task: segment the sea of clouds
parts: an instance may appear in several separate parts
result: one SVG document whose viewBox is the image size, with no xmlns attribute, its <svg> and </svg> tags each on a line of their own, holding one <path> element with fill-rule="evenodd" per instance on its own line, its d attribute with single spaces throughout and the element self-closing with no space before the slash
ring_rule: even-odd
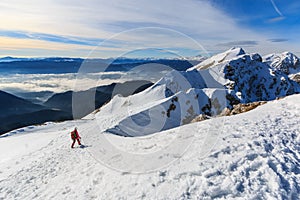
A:
<svg viewBox="0 0 300 200">
<path fill-rule="evenodd" d="M 142 72 L 139 70 L 134 70 L 127 72 L 104 72 L 92 73 L 80 74 L 76 73 L 56 74 L 20 74 L 0 75 L 0 90 L 14 94 L 20 93 L 31 92 L 40 92 L 47 91 L 55 93 L 59 93 L 71 90 L 74 91 L 86 90 L 94 87 L 104 85 L 108 85 L 112 83 L 118 83 L 133 80 L 148 80 L 154 82 L 156 81 L 168 71 L 146 71 Z"/>
</svg>

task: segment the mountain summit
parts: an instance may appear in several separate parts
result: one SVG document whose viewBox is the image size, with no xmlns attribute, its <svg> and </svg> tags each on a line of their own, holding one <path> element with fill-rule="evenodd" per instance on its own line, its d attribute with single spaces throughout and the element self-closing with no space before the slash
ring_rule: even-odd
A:
<svg viewBox="0 0 300 200">
<path fill-rule="evenodd" d="M 284 52 L 280 54 L 270 54 L 263 57 L 264 62 L 272 67 L 275 71 L 279 71 L 289 76 L 290 79 L 299 83 L 300 83 L 300 60 L 297 56 L 290 52 Z"/>
<path fill-rule="evenodd" d="M 238 56 L 246 54 L 245 53 L 245 52 L 242 48 L 236 47 L 234 47 L 226 51 L 215 55 L 207 59 L 195 66 L 189 69 L 190 70 L 195 69 L 199 70 L 204 69 L 206 69 L 215 65 L 222 63 L 222 62 L 230 60 Z"/>
</svg>

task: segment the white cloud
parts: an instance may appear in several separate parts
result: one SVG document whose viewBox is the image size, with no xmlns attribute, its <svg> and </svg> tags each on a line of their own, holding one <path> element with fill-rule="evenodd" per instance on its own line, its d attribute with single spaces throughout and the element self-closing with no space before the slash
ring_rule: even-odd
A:
<svg viewBox="0 0 300 200">
<path fill-rule="evenodd" d="M 17 92 L 32 92 L 51 91 L 56 93 L 63 92 L 70 90 L 85 90 L 97 86 L 96 83 L 100 85 L 104 85 L 114 83 L 112 82 L 124 81 L 123 79 L 117 80 L 108 78 L 104 79 L 100 79 L 102 74 L 106 74 L 107 76 L 112 75 L 118 75 L 122 76 L 124 74 L 120 72 L 106 72 L 102 73 L 95 73 L 87 74 L 83 77 L 77 80 L 76 74 L 72 73 L 66 74 L 18 74 L 6 76 L 0 76 L 0 90 L 2 90 L 14 93 Z M 75 84 L 77 85 L 75 89 Z"/>
<path fill-rule="evenodd" d="M 98 38 L 104 39 L 109 38 L 115 34 L 134 28 L 139 28 L 147 26 L 153 26 L 173 29 L 189 36 L 209 50 L 225 50 L 215 44 L 227 42 L 249 40 L 258 41 L 257 50 L 261 47 L 259 41 L 265 41 L 270 38 L 250 30 L 237 26 L 235 19 L 230 17 L 225 13 L 214 7 L 208 1 L 194 0 L 177 1 L 169 0 L 132 0 L 128 1 L 116 0 L 111 1 L 101 0 L 88 0 L 84 1 L 80 0 L 45 0 L 41 1 L 35 0 L 29 0 L 25 1 L 17 0 L 2 0 L 0 3 L 0 29 L 5 30 L 18 30 L 60 35 Z M 120 40 L 119 47 L 123 50 L 134 45 L 139 46 L 151 47 L 159 45 L 162 47 L 168 46 L 175 47 L 187 47 L 186 43 L 171 37 L 167 39 L 168 35 L 161 37 L 161 33 L 144 31 L 143 33 L 121 34 L 116 37 Z M 115 48 L 107 51 L 117 51 Z M 87 53 L 88 50 L 82 51 L 82 47 L 81 52 Z"/>
<path fill-rule="evenodd" d="M 50 91 L 56 93 L 66 92 L 71 90 L 74 91 L 86 90 L 97 86 L 104 85 L 108 85 L 114 83 L 118 83 L 133 80 L 147 80 L 155 82 L 164 74 L 168 72 L 161 70 L 165 68 L 163 68 L 159 71 L 154 71 L 148 70 L 146 65 L 143 69 L 143 73 L 137 72 L 140 70 L 141 66 L 128 72 L 105 72 L 77 74 L 76 73 L 58 74 L 12 74 L 8 76 L 6 75 L 0 75 L 0 90 L 12 93 L 25 92 L 35 92 Z"/>
</svg>

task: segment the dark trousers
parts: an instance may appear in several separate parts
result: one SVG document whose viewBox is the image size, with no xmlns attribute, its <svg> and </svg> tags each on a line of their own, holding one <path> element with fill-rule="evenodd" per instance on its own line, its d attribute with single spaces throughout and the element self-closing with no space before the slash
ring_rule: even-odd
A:
<svg viewBox="0 0 300 200">
<path fill-rule="evenodd" d="M 72 142 L 71 148 L 74 148 L 74 145 L 77 139 L 78 144 L 79 145 L 81 145 L 79 138 L 77 138 L 75 139 L 73 139 L 73 144 Z"/>
</svg>

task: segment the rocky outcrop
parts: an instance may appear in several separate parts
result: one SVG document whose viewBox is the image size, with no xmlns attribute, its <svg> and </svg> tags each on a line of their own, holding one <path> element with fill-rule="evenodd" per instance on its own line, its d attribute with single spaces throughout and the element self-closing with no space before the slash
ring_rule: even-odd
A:
<svg viewBox="0 0 300 200">
<path fill-rule="evenodd" d="M 227 116 L 239 114 L 246 112 L 247 112 L 256 108 L 259 106 L 264 104 L 268 102 L 265 101 L 261 101 L 259 102 L 255 102 L 242 104 L 238 104 L 233 106 L 233 109 L 225 108 L 220 115 L 221 116 Z"/>
<path fill-rule="evenodd" d="M 209 117 L 208 116 L 204 114 L 201 114 L 199 115 L 190 122 L 193 123 L 203 121 L 209 119 Z"/>
</svg>

